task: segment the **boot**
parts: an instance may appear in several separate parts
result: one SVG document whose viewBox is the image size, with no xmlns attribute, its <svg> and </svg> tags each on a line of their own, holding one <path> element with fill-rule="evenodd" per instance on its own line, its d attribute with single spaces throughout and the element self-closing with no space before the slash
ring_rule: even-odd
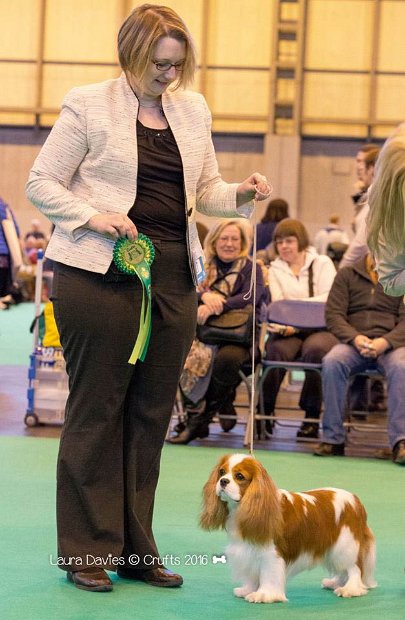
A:
<svg viewBox="0 0 405 620">
<path fill-rule="evenodd" d="M 236 411 L 231 400 L 229 402 L 222 406 L 218 413 L 219 423 L 221 427 L 224 432 L 228 432 L 233 429 L 237 422 L 237 416 Z M 233 418 L 225 418 L 221 417 L 222 415 L 233 416 Z"/>
<path fill-rule="evenodd" d="M 168 443 L 184 445 L 189 443 L 195 439 L 202 439 L 208 437 L 209 433 L 209 422 L 211 421 L 206 419 L 205 412 L 202 414 L 189 416 L 186 426 L 177 436 L 168 439 Z"/>
<path fill-rule="evenodd" d="M 186 421 L 179 421 L 173 428 L 174 431 L 178 434 L 179 434 L 186 429 Z"/>
<path fill-rule="evenodd" d="M 203 439 L 209 436 L 209 425 L 213 417 L 223 404 L 223 401 L 214 400 L 214 401 L 206 402 L 204 410 L 200 413 L 191 415 L 191 413 L 188 409 L 188 417 L 185 429 L 180 434 L 175 437 L 167 439 L 171 444 L 187 444 L 195 439 Z"/>
<path fill-rule="evenodd" d="M 187 425 L 189 419 L 193 416 L 199 415 L 204 413 L 206 407 L 206 403 L 205 399 L 203 399 L 197 403 L 193 403 L 190 401 L 186 401 L 184 405 L 186 415 L 179 417 L 178 423 L 173 427 L 173 431 L 179 434 L 186 429 Z"/>
</svg>

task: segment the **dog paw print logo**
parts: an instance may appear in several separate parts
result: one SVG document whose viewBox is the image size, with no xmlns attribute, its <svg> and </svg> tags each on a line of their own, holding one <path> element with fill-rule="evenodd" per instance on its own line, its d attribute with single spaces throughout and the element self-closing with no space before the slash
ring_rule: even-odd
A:
<svg viewBox="0 0 405 620">
<path fill-rule="evenodd" d="M 226 564 L 227 560 L 226 561 L 226 557 L 224 554 L 219 556 L 215 555 L 212 556 L 212 563 L 214 564 L 221 563 Z"/>
</svg>

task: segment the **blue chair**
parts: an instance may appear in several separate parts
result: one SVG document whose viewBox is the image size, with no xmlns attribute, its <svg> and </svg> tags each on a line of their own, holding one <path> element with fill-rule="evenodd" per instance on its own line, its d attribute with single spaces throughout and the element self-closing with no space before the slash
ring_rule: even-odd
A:
<svg viewBox="0 0 405 620">
<path fill-rule="evenodd" d="M 269 420 L 282 426 L 295 426 L 297 422 L 302 422 L 302 416 L 296 418 L 279 415 L 267 415 L 264 410 L 263 403 L 263 383 L 270 369 L 281 369 L 292 372 L 297 371 L 304 372 L 308 370 L 316 371 L 321 375 L 322 363 L 310 363 L 299 360 L 292 361 L 270 360 L 265 359 L 265 343 L 268 336 L 269 324 L 288 325 L 300 329 L 326 329 L 325 316 L 325 302 L 313 302 L 306 300 L 280 300 L 271 303 L 267 306 L 266 313 L 261 317 L 262 325 L 260 340 L 260 347 L 262 354 L 261 366 L 256 385 L 256 401 L 255 405 L 256 421 Z M 312 422 L 319 423 L 319 419 L 306 418 L 305 422 Z M 249 437 L 250 425 L 248 424 L 245 437 Z M 256 424 L 256 430 L 261 432 L 260 425 Z M 283 409 L 292 409 L 286 407 Z"/>
</svg>

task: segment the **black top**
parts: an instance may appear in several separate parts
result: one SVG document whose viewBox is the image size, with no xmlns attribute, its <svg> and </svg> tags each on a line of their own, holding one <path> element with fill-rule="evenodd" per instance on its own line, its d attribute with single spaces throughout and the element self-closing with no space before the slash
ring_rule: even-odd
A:
<svg viewBox="0 0 405 620">
<path fill-rule="evenodd" d="M 184 242 L 186 237 L 186 226 L 183 169 L 179 151 L 171 129 L 156 129 L 145 127 L 138 119 L 137 124 L 138 158 L 137 195 L 135 202 L 128 215 L 137 227 L 138 232 L 146 234 L 153 240 L 179 241 Z"/>
</svg>

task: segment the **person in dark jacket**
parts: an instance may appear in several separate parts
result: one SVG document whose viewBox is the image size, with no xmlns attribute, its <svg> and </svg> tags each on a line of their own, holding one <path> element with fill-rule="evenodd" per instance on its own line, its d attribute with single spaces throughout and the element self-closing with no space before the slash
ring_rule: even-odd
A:
<svg viewBox="0 0 405 620">
<path fill-rule="evenodd" d="M 328 328 L 339 342 L 329 352 L 322 360 L 322 381 L 324 400 L 323 431 L 324 442 L 317 447 L 314 455 L 323 456 L 344 455 L 345 430 L 343 423 L 350 376 L 368 369 L 375 369 L 386 377 L 388 396 L 388 434 L 394 462 L 405 466 L 405 413 L 403 405 L 405 401 L 405 307 L 402 299 L 390 297 L 384 293 L 382 286 L 378 283 L 374 261 L 369 253 L 365 258 L 339 271 L 335 279 L 328 297 L 325 316 Z"/>
</svg>

